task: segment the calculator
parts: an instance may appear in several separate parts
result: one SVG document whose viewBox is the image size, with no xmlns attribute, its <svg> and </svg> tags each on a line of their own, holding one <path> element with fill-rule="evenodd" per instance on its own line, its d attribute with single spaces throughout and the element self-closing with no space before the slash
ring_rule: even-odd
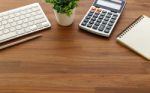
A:
<svg viewBox="0 0 150 93">
<path fill-rule="evenodd" d="M 126 2 L 125 0 L 95 0 L 93 4 L 82 20 L 79 25 L 80 28 L 85 30 L 86 31 L 99 35 L 106 37 L 109 37 L 111 34 L 123 10 L 125 6 Z"/>
</svg>

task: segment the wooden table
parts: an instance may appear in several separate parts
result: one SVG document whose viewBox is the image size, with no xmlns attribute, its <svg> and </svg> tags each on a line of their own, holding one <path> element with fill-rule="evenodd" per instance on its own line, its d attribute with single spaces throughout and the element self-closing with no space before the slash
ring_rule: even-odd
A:
<svg viewBox="0 0 150 93">
<path fill-rule="evenodd" d="M 94 0 L 80 0 L 79 7 L 77 8 L 75 20 L 73 24 L 69 27 L 62 27 L 57 24 L 52 10 L 50 5 L 45 4 L 44 0 L 0 0 L 0 12 L 4 11 L 21 6 L 35 2 L 39 1 L 41 5 L 49 19 L 52 24 L 52 28 L 42 32 L 43 37 L 5 50 L 0 51 L 0 93 L 150 93 L 150 62 L 146 60 L 134 53 L 128 49 L 121 46 L 120 44 L 116 43 L 116 36 L 121 32 L 131 23 L 139 16 L 143 14 L 150 16 L 150 11 L 149 13 L 150 5 L 150 0 L 127 0 L 127 5 L 117 25 L 114 30 L 114 32 L 111 37 L 107 39 L 88 33 L 82 30 L 79 30 L 78 25 L 81 20 L 91 5 Z"/>
</svg>

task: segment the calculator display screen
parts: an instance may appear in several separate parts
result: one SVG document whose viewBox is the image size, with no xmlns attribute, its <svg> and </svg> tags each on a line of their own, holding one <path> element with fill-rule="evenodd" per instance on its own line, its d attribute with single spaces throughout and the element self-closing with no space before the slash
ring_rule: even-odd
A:
<svg viewBox="0 0 150 93">
<path fill-rule="evenodd" d="M 99 5 L 100 5 L 112 8 L 113 9 L 120 10 L 121 6 L 120 4 L 115 3 L 104 0 L 98 0 L 97 3 Z"/>
</svg>

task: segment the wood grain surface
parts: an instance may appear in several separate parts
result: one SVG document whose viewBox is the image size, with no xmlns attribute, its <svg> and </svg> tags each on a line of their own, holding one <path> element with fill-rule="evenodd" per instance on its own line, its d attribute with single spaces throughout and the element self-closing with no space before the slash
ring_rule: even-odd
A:
<svg viewBox="0 0 150 93">
<path fill-rule="evenodd" d="M 0 0 L 0 12 L 15 8 L 36 2 L 39 2 L 50 21 L 52 25 L 51 29 L 45 30 L 42 33 L 44 37 L 31 41 L 0 51 L 0 93 L 150 93 L 150 62 L 144 59 L 138 55 L 126 48 L 117 43 L 116 42 L 116 36 L 121 32 L 138 17 L 143 14 L 150 16 L 150 0 L 127 0 L 127 4 L 125 9 L 113 33 L 110 38 L 106 39 L 92 34 L 79 29 L 78 25 L 85 14 L 91 5 L 94 0 L 80 0 L 79 5 L 76 11 L 76 15 L 74 23 L 68 27 L 63 27 L 58 25 L 55 19 L 52 9 L 50 5 L 45 3 L 44 0 Z"/>
</svg>

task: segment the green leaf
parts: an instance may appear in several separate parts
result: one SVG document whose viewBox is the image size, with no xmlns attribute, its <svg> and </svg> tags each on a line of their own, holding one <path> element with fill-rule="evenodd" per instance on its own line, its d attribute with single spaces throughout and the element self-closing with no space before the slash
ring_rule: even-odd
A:
<svg viewBox="0 0 150 93">
<path fill-rule="evenodd" d="M 78 1 L 80 0 L 45 0 L 46 3 L 48 3 L 52 4 L 54 9 L 59 13 L 63 13 L 69 16 L 72 14 L 74 8 L 78 6 Z"/>
</svg>

